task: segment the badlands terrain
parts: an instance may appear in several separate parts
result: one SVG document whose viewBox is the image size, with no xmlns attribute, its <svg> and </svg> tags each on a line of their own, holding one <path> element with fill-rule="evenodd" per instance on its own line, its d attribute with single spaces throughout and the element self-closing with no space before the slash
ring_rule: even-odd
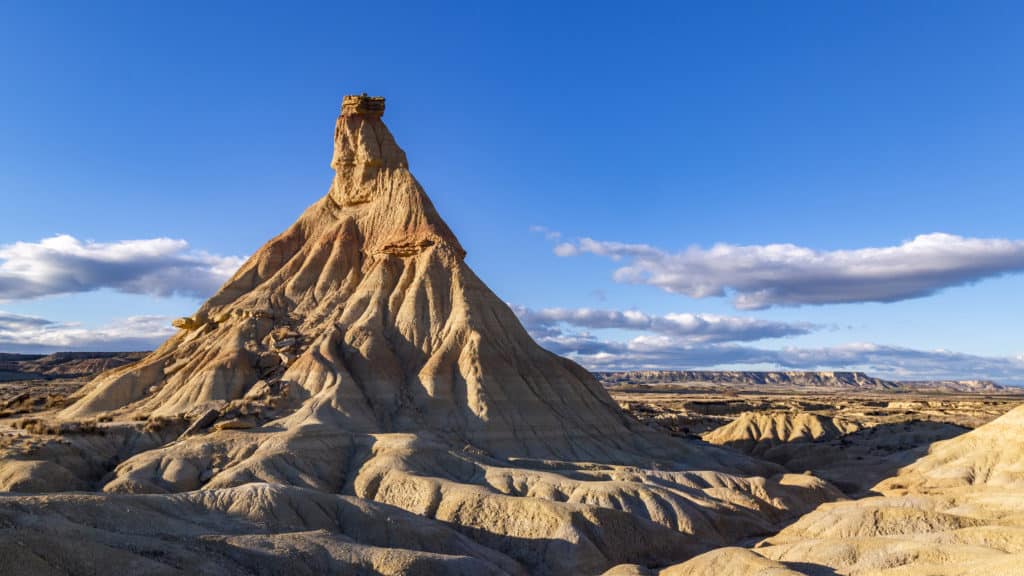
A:
<svg viewBox="0 0 1024 576">
<path fill-rule="evenodd" d="M 801 373 L 788 377 L 775 373 L 759 373 L 759 380 L 766 379 L 773 383 L 751 383 L 749 377 L 723 381 L 721 372 L 701 372 L 699 381 L 689 375 L 680 383 L 678 373 L 662 372 L 659 384 L 628 384 L 620 373 L 607 388 L 615 400 L 638 419 L 678 437 L 700 438 L 715 445 L 728 447 L 781 465 L 792 472 L 811 472 L 853 497 L 867 493 L 875 484 L 924 456 L 933 443 L 953 438 L 996 419 L 1024 401 L 1023 391 L 985 382 L 982 392 L 968 392 L 976 383 L 933 382 L 906 384 L 874 379 L 872 386 L 851 383 L 868 381 L 857 373 Z M 607 382 L 607 374 L 598 374 Z"/>
<path fill-rule="evenodd" d="M 365 96 L 346 97 L 334 131 L 333 180 L 326 194 L 252 256 L 224 286 L 192 315 L 174 322 L 179 332 L 150 354 L 93 363 L 91 380 L 69 366 L 65 374 L 49 373 L 48 359 L 8 358 L 0 418 L 0 574 L 873 574 L 1014 574 L 1024 562 L 1024 412 L 1015 393 L 987 383 L 889 386 L 868 377 L 789 376 L 663 377 L 658 384 L 593 374 L 535 344 L 506 304 L 468 268 L 464 249 L 431 204 L 382 118 L 385 101 Z"/>
<path fill-rule="evenodd" d="M 69 396 L 94 376 L 104 371 L 134 363 L 146 355 L 141 352 L 121 353 L 58 353 L 46 355 L 38 354 L 10 354 L 0 353 L 0 417 L 40 411 L 45 408 L 63 407 Z"/>
</svg>

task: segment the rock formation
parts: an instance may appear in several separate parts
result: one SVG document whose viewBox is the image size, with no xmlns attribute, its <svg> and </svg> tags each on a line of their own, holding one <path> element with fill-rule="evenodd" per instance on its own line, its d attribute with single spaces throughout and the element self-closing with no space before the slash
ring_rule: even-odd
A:
<svg viewBox="0 0 1024 576">
<path fill-rule="evenodd" d="M 734 421 L 702 436 L 706 441 L 719 445 L 727 445 L 745 452 L 762 456 L 772 448 L 796 442 L 818 441 L 836 439 L 861 429 L 858 424 L 841 418 L 830 418 L 805 412 L 747 412 L 742 414 Z"/>
<path fill-rule="evenodd" d="M 1024 406 L 955 439 L 923 447 L 963 430 L 945 422 L 863 422 L 801 410 L 749 410 L 704 438 L 732 449 L 665 434 L 624 414 L 599 382 L 582 368 L 535 345 L 510 309 L 467 267 L 464 250 L 410 172 L 406 157 L 383 122 L 384 100 L 363 95 L 344 98 L 334 135 L 333 181 L 327 194 L 304 212 L 293 226 L 258 250 L 197 313 L 173 322 L 180 331 L 155 352 L 99 376 L 65 400 L 51 404 L 24 397 L 0 417 L 0 492 L 0 547 L 0 574 L 134 573 L 139 574 L 552 574 L 777 576 L 799 574 L 1010 574 L 1024 565 Z M 758 386 L 889 389 L 889 384 L 854 373 L 721 373 L 721 377 Z M 870 410 L 943 410 L 943 401 L 902 400 L 887 403 L 866 396 Z M 687 402 L 695 411 L 736 413 L 745 400 Z M 787 470 L 812 470 L 854 493 L 873 485 L 871 496 L 852 502 L 824 479 Z M 666 373 L 640 372 L 609 377 L 653 381 Z M 984 391 L 990 383 L 943 384 Z"/>
<path fill-rule="evenodd" d="M 138 363 L 102 375 L 80 390 L 52 421 L 32 424 L 59 439 L 43 440 L 22 431 L 0 451 L 0 488 L 25 490 L 100 489 L 106 494 L 0 498 L 0 529 L 36 529 L 11 558 L 50 563 L 69 551 L 55 544 L 74 534 L 87 549 L 154 573 L 217 568 L 225 573 L 274 572 L 265 549 L 272 546 L 311 569 L 396 573 L 415 565 L 436 572 L 569 574 L 598 573 L 618 564 L 669 564 L 718 546 L 772 533 L 782 524 L 842 494 L 826 482 L 696 440 L 676 439 L 649 428 L 623 413 L 591 373 L 533 343 L 511 310 L 466 266 L 464 250 L 410 172 L 406 157 L 382 121 L 384 101 L 364 96 L 345 97 L 334 134 L 334 179 L 326 196 L 308 208 L 291 227 L 255 253 L 221 289 L 194 314 L 175 323 L 180 332 Z M 167 556 L 150 555 L 153 533 L 144 531 L 132 540 L 113 522 L 136 509 L 175 542 Z M 102 510 L 106 524 L 96 525 L 86 519 Z M 433 530 L 439 540 L 432 545 L 422 530 Z"/>
<path fill-rule="evenodd" d="M 1024 405 L 962 436 L 934 444 L 930 453 L 875 487 L 876 497 L 825 504 L 761 543 L 753 550 L 762 558 L 805 574 L 839 574 L 861 576 L 932 575 L 941 576 L 1005 576 L 1021 573 L 1024 556 Z M 691 573 L 690 568 L 710 565 L 720 554 L 729 554 L 738 564 L 750 550 L 730 551 L 717 550 L 664 570 L 660 574 Z M 748 569 L 719 572 L 738 575 L 786 573 L 758 570 L 756 563 Z"/>
<path fill-rule="evenodd" d="M 144 357 L 144 353 L 135 352 L 115 353 L 91 352 L 60 352 L 46 355 L 34 354 L 0 354 L 0 382 L 15 380 L 72 378 L 91 376 L 103 371 L 130 364 Z"/>
<path fill-rule="evenodd" d="M 793 472 L 809 471 L 816 476 L 827 480 L 848 494 L 860 496 L 871 489 L 875 484 L 922 457 L 933 443 L 963 434 L 967 429 L 953 424 L 920 420 L 888 423 L 872 422 L 870 417 L 860 421 L 801 411 L 744 412 L 732 422 L 703 435 L 703 439 L 713 444 L 727 446 L 780 465 Z"/>
<path fill-rule="evenodd" d="M 607 385 L 650 384 L 710 384 L 740 387 L 783 387 L 790 390 L 802 388 L 835 388 L 888 389 L 900 387 L 898 383 L 872 377 L 860 372 L 835 372 L 787 371 L 781 372 L 759 371 L 637 370 L 621 372 L 598 372 L 596 375 L 600 381 Z"/>
<path fill-rule="evenodd" d="M 335 128 L 332 166 L 336 174 L 328 194 L 308 209 L 293 226 L 256 252 L 221 289 L 192 316 L 175 322 L 181 331 L 139 363 L 91 382 L 59 417 L 78 420 L 102 415 L 120 420 L 157 416 L 194 418 L 215 409 L 224 415 L 247 411 L 260 423 L 293 410 L 288 424 L 327 423 L 351 433 L 433 432 L 460 446 L 471 445 L 493 456 L 630 463 L 656 456 L 678 456 L 625 416 L 586 370 L 535 345 L 510 309 L 466 266 L 463 249 L 410 172 L 406 158 L 382 120 L 383 100 L 358 95 L 346 97 Z"/>
</svg>

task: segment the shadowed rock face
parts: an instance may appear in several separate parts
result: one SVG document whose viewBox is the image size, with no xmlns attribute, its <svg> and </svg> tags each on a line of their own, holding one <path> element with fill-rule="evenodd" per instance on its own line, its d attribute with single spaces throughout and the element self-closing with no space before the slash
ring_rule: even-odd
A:
<svg viewBox="0 0 1024 576">
<path fill-rule="evenodd" d="M 310 564 L 317 546 L 325 551 L 324 567 L 360 561 L 368 574 L 396 572 L 371 547 L 386 546 L 410 562 L 458 563 L 511 573 L 564 574 L 596 573 L 620 563 L 668 564 L 711 548 L 775 531 L 782 523 L 842 495 L 827 483 L 724 449 L 658 433 L 623 413 L 588 371 L 534 344 L 510 309 L 466 266 L 463 249 L 410 172 L 406 157 L 382 121 L 383 101 L 348 97 L 334 133 L 334 178 L 328 193 L 305 211 L 294 225 L 265 245 L 161 347 L 134 365 L 101 376 L 83 388 L 56 417 L 63 427 L 87 419 L 105 433 L 101 439 L 82 430 L 52 443 L 24 437 L 0 455 L 0 488 L 44 486 L 46 490 L 98 488 L 113 496 L 62 496 L 66 513 L 99 507 L 109 497 L 111 515 L 130 508 L 131 498 L 166 511 L 184 491 L 195 494 L 194 504 L 229 516 L 210 533 L 231 550 L 225 573 L 245 573 L 271 545 Z M 430 548 L 397 536 L 390 540 L 317 522 L 305 511 L 288 530 L 326 530 L 315 538 L 271 531 L 262 535 L 233 521 L 254 509 L 289 510 L 297 492 L 271 489 L 268 484 L 349 497 L 373 511 L 362 518 L 371 525 L 388 521 L 387 504 L 466 536 L 475 544 Z M 181 545 L 177 553 L 187 556 L 202 547 L 196 524 L 153 515 Z M 120 538 L 100 529 L 81 531 L 88 542 L 108 547 Z M 0 501 L 31 516 L 47 499 Z M 64 534 L 56 525 L 43 529 L 33 554 Z M 34 483 L 40 470 L 64 482 Z M 476 563 L 444 556 L 468 553 Z M 137 555 L 128 544 L 113 547 Z M 29 522 L 18 513 L 11 522 Z"/>
<path fill-rule="evenodd" d="M 0 382 L 18 380 L 41 379 L 56 379 L 89 377 L 110 369 L 130 364 L 144 357 L 146 353 L 138 352 L 118 352 L 114 353 L 92 352 L 59 352 L 47 355 L 31 354 L 8 354 L 0 353 Z"/>
<path fill-rule="evenodd" d="M 851 496 L 861 496 L 876 484 L 927 453 L 928 447 L 936 442 L 963 434 L 967 429 L 953 424 L 915 420 L 887 424 L 849 419 L 805 412 L 766 412 L 744 412 L 732 422 L 704 435 L 703 439 L 713 444 L 726 446 L 781 465 L 788 470 L 797 472 L 806 470 L 831 482 Z"/>
<path fill-rule="evenodd" d="M 720 549 L 663 570 L 657 574 L 700 574 L 701 568 L 728 562 L 729 567 L 709 573 L 728 575 L 789 574 L 782 569 L 808 574 L 838 574 L 862 576 L 928 575 L 945 576 L 1002 576 L 1020 574 L 1024 561 L 1024 405 L 974 430 L 933 445 L 929 453 L 873 487 L 877 495 L 857 500 L 824 504 L 750 550 Z"/>
</svg>

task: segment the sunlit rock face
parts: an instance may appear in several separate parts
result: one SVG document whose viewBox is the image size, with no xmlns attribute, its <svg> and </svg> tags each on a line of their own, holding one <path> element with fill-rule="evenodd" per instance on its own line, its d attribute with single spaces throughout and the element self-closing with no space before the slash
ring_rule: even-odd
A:
<svg viewBox="0 0 1024 576">
<path fill-rule="evenodd" d="M 337 172 L 328 194 L 305 212 L 293 226 L 255 253 L 229 282 L 192 317 L 175 323 L 182 331 L 137 366 L 95 381 L 61 417 L 80 418 L 112 413 L 122 416 L 194 414 L 243 400 L 260 380 L 275 404 L 300 409 L 291 419 L 318 417 L 355 432 L 413 432 L 430 430 L 501 456 L 615 461 L 659 453 L 663 447 L 646 439 L 587 372 L 533 343 L 509 308 L 480 281 L 464 262 L 464 251 L 409 170 L 406 158 L 382 120 L 384 100 L 352 95 L 346 98 L 335 129 L 333 166 Z"/>
<path fill-rule="evenodd" d="M 246 573 L 272 547 L 314 572 L 360 568 L 369 573 L 413 573 L 421 565 L 425 572 L 575 574 L 598 573 L 620 563 L 669 564 L 716 547 L 771 533 L 786 522 L 841 494 L 826 482 L 722 448 L 657 432 L 622 412 L 592 375 L 572 362 L 538 347 L 511 311 L 467 266 L 463 249 L 408 168 L 408 160 L 383 122 L 384 99 L 346 96 L 334 133 L 333 180 L 327 194 L 307 209 L 291 227 L 259 249 L 218 292 L 188 318 L 177 321 L 178 333 L 140 362 L 102 375 L 83 388 L 53 420 L 61 424 L 89 422 L 94 428 L 61 441 L 10 448 L 0 459 L 0 479 L 49 490 L 93 489 L 105 494 L 62 496 L 30 551 L 47 557 L 49 544 L 73 531 L 84 546 L 113 547 L 125 562 L 206 568 L 204 541 L 217 541 L 223 573 Z M 112 519 L 143 509 L 149 522 L 176 543 L 164 561 L 146 552 L 151 540 L 120 538 L 138 522 L 118 524 Z M 49 497 L 0 499 L 0 530 L 28 523 Z M 101 510 L 111 522 L 98 527 L 87 520 Z M 36 473 L 47 473 L 55 482 L 32 484 Z M 440 541 L 414 536 L 429 529 Z"/>
<path fill-rule="evenodd" d="M 658 572 L 665 575 L 706 573 L 699 570 L 711 566 L 723 567 L 711 573 L 728 575 L 791 574 L 783 570 L 794 569 L 795 573 L 869 576 L 920 575 L 1004 576 L 1021 573 L 1024 556 L 1024 406 L 1020 406 L 970 432 L 932 445 L 929 453 L 878 484 L 867 498 L 825 504 L 748 550 L 731 548 L 716 550 Z"/>
</svg>

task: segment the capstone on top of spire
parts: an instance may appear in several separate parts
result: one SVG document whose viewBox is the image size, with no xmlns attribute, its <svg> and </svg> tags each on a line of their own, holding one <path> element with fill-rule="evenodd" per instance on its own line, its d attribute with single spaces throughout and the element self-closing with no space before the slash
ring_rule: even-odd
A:
<svg viewBox="0 0 1024 576">
<path fill-rule="evenodd" d="M 383 115 L 385 107 L 385 98 L 378 96 L 369 96 L 365 93 L 358 95 L 347 95 L 343 97 L 342 108 L 342 115 L 347 116 L 360 115 L 380 117 Z"/>
</svg>

